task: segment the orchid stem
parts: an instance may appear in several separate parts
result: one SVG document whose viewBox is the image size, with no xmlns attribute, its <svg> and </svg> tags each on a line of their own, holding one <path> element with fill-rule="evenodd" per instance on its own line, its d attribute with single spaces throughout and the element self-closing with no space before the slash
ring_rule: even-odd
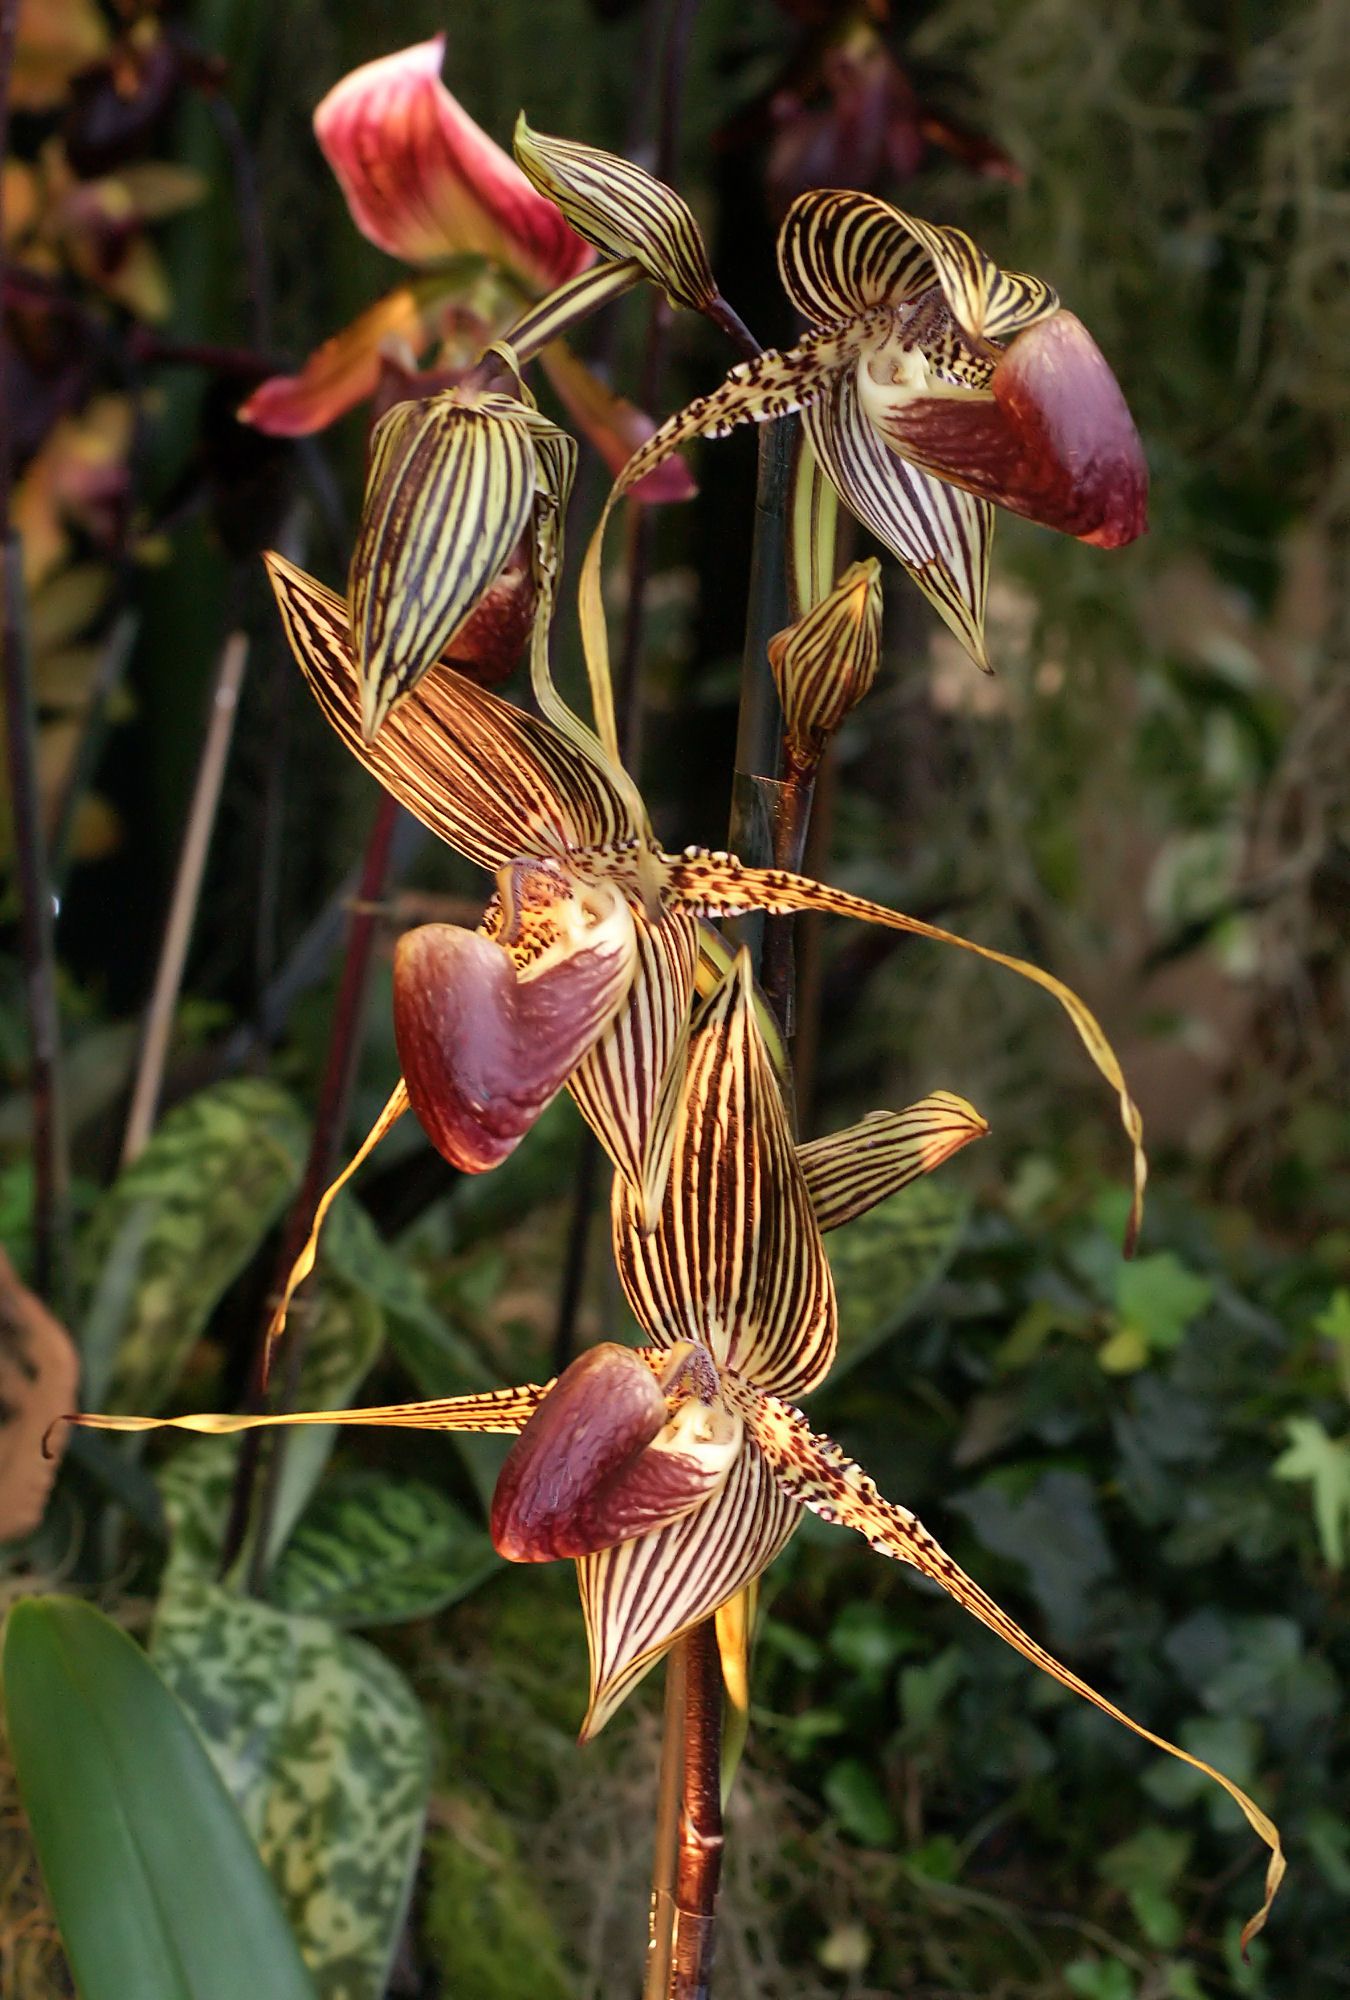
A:
<svg viewBox="0 0 1350 2000">
<path fill-rule="evenodd" d="M 715 1921 L 724 1840 L 721 1794 L 722 1675 L 714 1622 L 707 1619 L 682 1640 L 684 1766 L 679 1811 L 669 1985 L 671 2000 L 708 2000 L 715 1945 Z"/>
</svg>

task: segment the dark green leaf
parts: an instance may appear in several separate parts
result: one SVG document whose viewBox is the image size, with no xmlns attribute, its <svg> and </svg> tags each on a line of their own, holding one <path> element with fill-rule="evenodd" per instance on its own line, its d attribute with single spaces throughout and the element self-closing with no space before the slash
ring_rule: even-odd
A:
<svg viewBox="0 0 1350 2000">
<path fill-rule="evenodd" d="M 968 1205 L 963 1197 L 934 1181 L 920 1179 L 830 1236 L 829 1255 L 839 1302 L 839 1349 L 829 1380 L 830 1386 L 897 1332 L 950 1262 L 964 1227 Z"/>
</svg>

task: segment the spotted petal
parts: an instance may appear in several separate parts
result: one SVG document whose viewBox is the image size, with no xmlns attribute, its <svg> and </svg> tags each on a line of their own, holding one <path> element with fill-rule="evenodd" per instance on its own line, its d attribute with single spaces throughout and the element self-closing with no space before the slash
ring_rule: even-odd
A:
<svg viewBox="0 0 1350 2000">
<path fill-rule="evenodd" d="M 563 734 L 444 667 L 436 667 L 389 717 L 373 743 L 366 742 L 346 605 L 338 596 L 274 553 L 266 558 L 290 644 L 325 717 L 360 762 L 402 805 L 457 851 L 492 872 L 523 854 L 564 858 L 578 850 L 620 846 L 636 837 L 630 804 L 598 761 L 586 759 Z"/>
<path fill-rule="evenodd" d="M 819 327 L 842 323 L 876 306 L 897 306 L 916 298 L 936 282 L 937 274 L 930 254 L 900 212 L 875 197 L 847 190 L 814 189 L 800 195 L 790 207 L 779 234 L 778 257 L 782 282 L 795 307 L 811 325 Z"/>
<path fill-rule="evenodd" d="M 798 1157 L 811 1196 L 819 1229 L 824 1233 L 855 1219 L 923 1174 L 931 1172 L 967 1144 L 987 1134 L 989 1125 L 969 1103 L 950 1092 L 936 1092 L 900 1112 L 874 1111 L 857 1124 L 798 1147 Z"/>
<path fill-rule="evenodd" d="M 876 1552 L 910 1565 L 935 1582 L 983 1624 L 1035 1666 L 1147 1742 L 1214 1779 L 1234 1801 L 1270 1852 L 1263 1905 L 1243 1930 L 1243 1946 L 1262 1928 L 1286 1868 L 1277 1828 L 1252 1800 L 1222 1773 L 1139 1724 L 1031 1639 L 957 1564 L 909 1511 L 885 1500 L 867 1474 L 828 1439 L 816 1435 L 801 1414 L 778 1399 L 729 1382 L 726 1393 L 741 1411 L 783 1492 L 824 1519 L 857 1530 Z"/>
<path fill-rule="evenodd" d="M 658 1345 L 703 1341 L 719 1364 L 784 1393 L 805 1394 L 823 1379 L 834 1357 L 838 1318 L 829 1265 L 788 1126 L 781 1086 L 758 1028 L 748 956 L 744 953 L 695 1021 L 666 1197 L 656 1229 L 645 1235 L 629 1189 L 616 1179 L 613 1208 L 614 1255 L 633 1310 Z"/>
<path fill-rule="evenodd" d="M 892 553 L 982 669 L 990 670 L 983 631 L 994 516 L 988 502 L 909 465 L 886 446 L 861 411 L 857 385 L 850 371 L 833 375 L 825 393 L 804 410 L 803 426 L 821 466 L 850 510 Z"/>
<path fill-rule="evenodd" d="M 576 274 L 593 255 L 551 203 L 536 193 L 514 162 L 466 113 L 440 80 L 446 37 L 439 36 L 364 65 L 341 80 L 320 103 L 314 115 L 315 134 L 338 179 L 357 227 L 382 249 L 411 264 L 428 264 L 465 251 L 481 253 L 511 270 L 529 287 L 544 292 Z"/>
<path fill-rule="evenodd" d="M 690 1012 L 699 950 L 698 920 L 678 911 L 667 911 L 658 923 L 638 925 L 636 968 L 627 1003 L 575 1067 L 568 1081 L 571 1093 L 631 1191 L 640 1228 L 654 1227 L 668 1180 L 675 1129 L 685 1076 Z"/>
<path fill-rule="evenodd" d="M 698 225 L 686 202 L 673 189 L 624 158 L 579 143 L 533 131 L 521 113 L 514 134 L 515 157 L 535 188 L 557 206 L 576 232 L 613 259 L 636 259 L 673 305 L 702 310 L 717 298 L 717 289 Z"/>
<path fill-rule="evenodd" d="M 785 1545 L 800 1519 L 801 1508 L 774 1480 L 759 1450 L 746 1440 L 716 1497 L 681 1520 L 581 1560 L 578 1575 L 591 1663 L 591 1696 L 581 1735 L 583 1742 L 595 1736 L 649 1669 L 677 1638 L 714 1612 L 762 1572 Z"/>
<path fill-rule="evenodd" d="M 748 868 L 735 857 L 689 850 L 680 857 L 667 857 L 667 894 L 707 915 L 736 916 L 755 909 L 778 915 L 806 909 L 853 917 L 912 935 L 959 947 L 1012 971 L 1050 993 L 1064 1009 L 1099 1072 L 1117 1092 L 1122 1123 L 1133 1147 L 1134 1187 L 1126 1241 L 1127 1255 L 1132 1250 L 1141 1218 L 1147 1166 L 1142 1140 L 1142 1118 L 1127 1086 L 1117 1057 L 1096 1016 L 1067 985 L 1033 964 L 873 902 L 784 870 Z"/>
</svg>

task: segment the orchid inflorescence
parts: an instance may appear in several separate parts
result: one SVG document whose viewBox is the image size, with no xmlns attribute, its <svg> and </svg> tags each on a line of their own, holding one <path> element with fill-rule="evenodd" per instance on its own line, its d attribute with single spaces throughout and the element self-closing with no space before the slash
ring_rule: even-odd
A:
<svg viewBox="0 0 1350 2000">
<path fill-rule="evenodd" d="M 781 1044 L 744 950 L 733 956 L 710 922 L 748 912 L 830 911 L 962 948 L 1035 982 L 1057 999 L 1117 1099 L 1134 1154 L 1133 1236 L 1146 1178 L 1139 1115 L 1100 1023 L 1068 987 L 1033 965 L 801 875 L 701 848 L 666 854 L 618 752 L 600 582 L 604 524 L 615 505 L 691 439 L 800 410 L 813 470 L 899 561 L 981 665 L 993 504 L 1108 548 L 1143 532 L 1146 478 L 1138 437 L 1112 373 L 1086 331 L 1041 280 L 998 269 L 966 235 L 845 190 L 809 191 L 789 208 L 778 245 L 783 282 L 810 330 L 795 348 L 742 361 L 722 385 L 631 444 L 581 571 L 581 618 L 596 724 L 588 727 L 558 696 L 548 658 L 576 446 L 538 411 L 520 370 L 584 312 L 645 278 L 678 306 L 720 314 L 720 299 L 694 218 L 678 195 L 627 161 L 518 127 L 516 165 L 470 122 L 439 81 L 439 41 L 365 67 L 329 94 L 315 122 L 359 227 L 427 274 L 328 359 L 256 393 L 245 415 L 283 427 L 323 420 L 377 386 L 384 326 L 424 347 L 430 313 L 466 282 L 445 260 L 469 251 L 514 309 L 484 323 L 495 339 L 452 383 L 418 397 L 415 377 L 375 427 L 365 508 L 345 599 L 277 555 L 267 559 L 287 638 L 324 715 L 375 780 L 452 848 L 496 877 L 478 929 L 429 924 L 402 937 L 394 965 L 394 1024 L 402 1074 L 370 1136 L 323 1202 L 270 1331 L 277 1338 L 333 1196 L 409 1107 L 439 1152 L 467 1173 L 498 1165 L 565 1086 L 612 1161 L 614 1261 L 646 1344 L 601 1343 L 547 1383 L 383 1408 L 276 1415 L 81 1418 L 94 1426 L 226 1433 L 278 1425 L 362 1424 L 515 1434 L 491 1507 L 494 1545 L 513 1561 L 576 1560 L 592 1670 L 583 1736 L 592 1736 L 675 1639 L 741 1598 L 811 1510 L 928 1577 L 1032 1663 L 1143 1738 L 1217 1780 L 1271 1851 L 1264 1902 L 1244 1936 L 1262 1925 L 1285 1867 L 1276 1827 L 1230 1779 L 1135 1722 L 1027 1636 L 904 1510 L 796 1409 L 829 1376 L 838 1318 L 825 1237 L 987 1131 L 977 1111 L 946 1091 L 803 1146 L 791 1134 Z M 875 562 L 824 583 L 772 647 L 790 765 L 809 766 L 877 671 L 881 603 Z M 529 630 L 533 714 L 486 688 L 464 633 L 514 616 Z"/>
</svg>

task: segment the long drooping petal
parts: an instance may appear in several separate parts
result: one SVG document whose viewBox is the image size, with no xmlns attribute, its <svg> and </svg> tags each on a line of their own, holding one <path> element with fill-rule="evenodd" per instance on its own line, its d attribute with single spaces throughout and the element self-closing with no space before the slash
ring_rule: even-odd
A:
<svg viewBox="0 0 1350 2000">
<path fill-rule="evenodd" d="M 836 1351 L 837 1313 L 829 1265 L 788 1126 L 780 1084 L 758 1029 L 748 957 L 744 952 L 695 1022 L 666 1198 L 655 1230 L 645 1234 L 629 1188 L 615 1180 L 613 1233 L 616 1262 L 635 1315 L 657 1343 L 703 1342 L 720 1365 L 793 1396 L 807 1393 L 824 1379 Z"/>
<path fill-rule="evenodd" d="M 921 1176 L 934 1170 L 967 1144 L 988 1134 L 988 1124 L 968 1102 L 950 1092 L 936 1092 L 899 1112 L 873 1111 L 856 1124 L 798 1147 L 798 1157 L 812 1200 L 818 1226 L 824 1233 L 853 1220 Z"/>
<path fill-rule="evenodd" d="M 997 360 L 985 394 L 894 394 L 862 377 L 868 420 L 900 455 L 938 475 L 1034 521 L 1102 547 L 1117 548 L 1137 538 L 1147 528 L 1147 467 L 1136 428 L 1116 379 L 1087 330 L 1071 313 L 1061 310 L 1017 336 Z"/>
<path fill-rule="evenodd" d="M 491 1390 L 461 1397 L 415 1403 L 274 1415 L 266 1414 L 201 1413 L 170 1418 L 74 1413 L 68 1420 L 83 1427 L 114 1431 L 139 1432 L 166 1428 L 213 1435 L 230 1435 L 256 1429 L 326 1425 L 354 1427 L 386 1427 L 457 1432 L 511 1434 L 521 1430 L 553 1385 L 548 1383 Z"/>
<path fill-rule="evenodd" d="M 781 1400 L 730 1380 L 725 1392 L 745 1418 L 748 1434 L 755 1439 L 783 1493 L 827 1520 L 857 1530 L 876 1552 L 910 1565 L 935 1582 L 982 1623 L 1034 1665 L 1147 1742 L 1214 1779 L 1236 1803 L 1255 1832 L 1271 1850 L 1262 1907 L 1243 1929 L 1243 1947 L 1262 1927 L 1286 1868 L 1278 1831 L 1272 1822 L 1230 1778 L 1138 1723 L 1032 1640 L 957 1564 L 909 1511 L 885 1500 L 867 1474 L 829 1439 L 815 1435 L 804 1417 Z"/>
<path fill-rule="evenodd" d="M 360 696 L 344 600 L 278 555 L 266 559 L 290 644 L 326 719 L 365 768 L 415 816 L 460 853 L 492 872 L 522 855 L 566 859 L 581 850 L 631 847 L 636 834 L 629 803 L 597 760 L 584 759 L 565 736 L 444 667 L 436 667 L 389 717 L 373 743 L 364 740 Z"/>
<path fill-rule="evenodd" d="M 699 228 L 686 202 L 675 191 L 627 159 L 579 143 L 532 131 L 521 113 L 514 132 L 514 154 L 532 185 L 557 206 L 576 232 L 612 258 L 637 260 L 648 277 L 663 289 L 672 304 L 703 311 L 718 295 Z"/>
<path fill-rule="evenodd" d="M 591 1696 L 580 1738 L 588 1740 L 597 1734 L 642 1677 L 675 1640 L 738 1593 L 769 1564 L 789 1540 L 803 1510 L 774 1479 L 759 1450 L 747 1438 L 715 1498 L 677 1522 L 582 1559 L 577 1568 L 591 1662 Z"/>
<path fill-rule="evenodd" d="M 933 941 L 952 944 L 1019 974 L 1050 993 L 1065 1011 L 1098 1070 L 1118 1093 L 1121 1120 L 1133 1148 L 1134 1184 L 1126 1247 L 1128 1255 L 1137 1236 L 1147 1175 L 1140 1113 L 1130 1094 L 1117 1057 L 1094 1014 L 1068 986 L 1035 965 L 868 900 L 783 870 L 748 868 L 734 856 L 688 850 L 680 857 L 667 857 L 667 892 L 708 915 L 736 916 L 755 909 L 778 915 L 808 909 L 849 916 Z"/>
<path fill-rule="evenodd" d="M 675 1126 L 685 1074 L 690 1011 L 699 952 L 699 922 L 684 912 L 665 911 L 657 924 L 638 924 L 636 966 L 626 1005 L 575 1066 L 568 1081 L 573 1097 L 630 1188 L 642 1229 L 655 1225 L 669 1176 Z"/>
<path fill-rule="evenodd" d="M 528 286 L 545 291 L 565 281 L 591 260 L 593 253 L 566 223 L 554 204 L 538 195 L 512 160 L 467 114 L 441 82 L 446 37 L 439 36 L 364 65 L 341 80 L 320 103 L 313 118 L 317 138 L 340 183 L 354 221 L 368 238 L 392 255 L 418 266 L 470 250 L 485 255 L 518 275 Z"/>
<path fill-rule="evenodd" d="M 803 427 L 821 465 L 845 504 L 894 556 L 982 669 L 990 670 L 983 632 L 994 516 L 988 502 L 907 464 L 884 444 L 861 411 L 855 373 L 848 371 L 834 374 L 822 394 L 804 410 Z"/>
<path fill-rule="evenodd" d="M 373 430 L 365 499 L 350 568 L 349 601 L 366 739 L 373 739 L 389 712 L 439 659 L 512 554 L 530 522 L 536 494 L 536 458 L 529 432 L 513 419 L 510 399 L 495 396 L 470 400 L 453 391 L 391 408 Z"/>
<path fill-rule="evenodd" d="M 638 955 L 633 916 L 622 893 L 609 883 L 588 884 L 543 863 L 516 863 L 499 875 L 503 920 L 490 936 L 448 925 L 427 925 L 404 934 L 397 947 L 394 971 L 394 1026 L 400 1061 L 413 1111 L 437 1150 L 461 1171 L 479 1173 L 497 1165 L 511 1152 L 626 1002 Z"/>
<path fill-rule="evenodd" d="M 392 290 L 313 352 L 297 374 L 271 376 L 260 384 L 237 410 L 238 419 L 277 436 L 305 436 L 323 428 L 372 395 L 377 387 L 386 343 L 399 343 L 420 354 L 428 339 L 427 318 L 434 308 L 437 281 L 427 279 Z"/>
</svg>

